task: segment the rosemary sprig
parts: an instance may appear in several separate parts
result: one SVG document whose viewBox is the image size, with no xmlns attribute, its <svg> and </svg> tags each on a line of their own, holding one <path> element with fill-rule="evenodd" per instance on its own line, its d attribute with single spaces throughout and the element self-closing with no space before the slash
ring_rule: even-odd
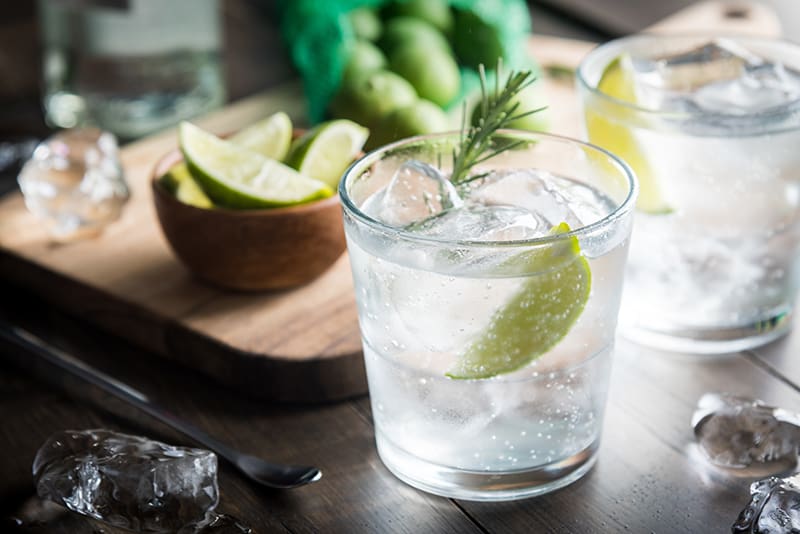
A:
<svg viewBox="0 0 800 534">
<path fill-rule="evenodd" d="M 466 108 L 463 113 L 459 146 L 453 151 L 453 169 L 450 182 L 459 185 L 479 178 L 484 175 L 469 175 L 470 170 L 476 165 L 493 157 L 506 150 L 512 149 L 524 143 L 524 139 L 498 145 L 492 145 L 493 134 L 499 130 L 507 127 L 514 121 L 540 111 L 545 108 L 539 108 L 518 113 L 520 103 L 514 101 L 515 97 L 536 80 L 531 71 L 510 72 L 501 91 L 499 85 L 500 73 L 498 69 L 493 93 L 488 92 L 484 66 L 479 64 L 479 71 L 481 87 L 480 116 L 476 123 L 467 127 Z"/>
</svg>

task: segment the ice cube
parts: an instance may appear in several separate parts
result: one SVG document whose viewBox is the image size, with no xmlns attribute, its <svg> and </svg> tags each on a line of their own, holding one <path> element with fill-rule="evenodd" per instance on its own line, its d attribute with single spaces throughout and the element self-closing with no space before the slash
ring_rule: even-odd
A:
<svg viewBox="0 0 800 534">
<path fill-rule="evenodd" d="M 427 219 L 449 209 L 461 206 L 463 203 L 452 183 L 436 168 L 423 162 L 410 160 L 400 166 L 386 187 L 369 197 L 360 208 L 364 213 L 390 226 L 401 227 Z"/>
<path fill-rule="evenodd" d="M 439 237 L 456 238 L 474 241 L 505 241 L 530 239 L 547 234 L 552 226 L 541 216 L 525 209 L 512 206 L 498 205 L 494 206 L 476 205 L 469 205 L 458 209 L 450 210 L 436 217 L 430 218 L 412 227 L 414 232 L 422 235 Z"/>
<path fill-rule="evenodd" d="M 755 482 L 750 486 L 751 500 L 739 515 L 731 529 L 734 534 L 787 534 L 800 532 L 800 477 L 796 476 L 783 479 L 774 477 Z"/>
<path fill-rule="evenodd" d="M 694 432 L 701 449 L 713 464 L 729 468 L 746 468 L 758 463 L 770 468 L 773 473 L 782 472 L 796 465 L 798 450 L 800 443 L 800 427 L 796 416 L 785 410 L 766 405 L 759 400 L 725 394 L 707 393 L 701 397 L 692 419 Z"/>
<path fill-rule="evenodd" d="M 108 224 L 118 219 L 125 203 L 129 197 L 129 191 L 124 178 L 116 140 L 112 134 L 93 128 L 62 131 L 39 144 L 21 170 L 18 179 L 27 206 L 30 211 L 47 221 L 54 237 L 59 240 L 67 240 L 96 234 Z"/>
<path fill-rule="evenodd" d="M 644 107 L 668 111 L 699 111 L 727 115 L 741 115 L 755 113 L 796 101 L 800 95 L 800 74 L 781 65 L 769 62 L 753 53 L 731 39 L 719 38 L 709 43 L 682 53 L 654 59 L 639 57 L 626 58 L 633 75 L 637 102 Z"/>
<path fill-rule="evenodd" d="M 717 39 L 698 47 L 676 54 L 655 58 L 632 56 L 630 60 L 636 82 L 648 87 L 664 90 L 687 92 L 711 82 L 735 78 L 742 75 L 747 65 L 759 65 L 764 62 L 734 42 L 727 39 Z"/>
<path fill-rule="evenodd" d="M 526 210 L 539 222 L 538 235 L 544 235 L 554 226 L 564 222 L 574 229 L 587 225 L 607 215 L 608 199 L 599 197 L 597 192 L 584 184 L 535 169 L 516 169 L 492 172 L 483 179 L 471 184 L 466 200 L 470 205 L 478 204 L 488 206 L 512 206 Z"/>
<path fill-rule="evenodd" d="M 215 454 L 205 450 L 173 446 L 139 437 L 99 429 L 79 431 L 64 431 L 51 436 L 37 452 L 33 465 L 33 472 L 38 495 L 62 505 L 71 510 L 119 527 L 145 532 L 171 532 L 205 526 L 216 519 L 214 512 L 218 502 L 217 459 Z"/>
<path fill-rule="evenodd" d="M 765 62 L 761 64 L 747 67 L 741 76 L 731 79 L 706 84 L 692 94 L 691 99 L 696 106 L 703 111 L 727 115 L 742 115 L 762 112 L 796 102 L 800 97 L 800 73 L 787 69 L 784 65 Z"/>
<path fill-rule="evenodd" d="M 706 44 L 681 53 L 656 58 L 632 56 L 625 58 L 625 67 L 632 70 L 637 103 L 651 109 L 675 109 L 685 105 L 678 95 L 692 92 L 706 84 L 717 81 L 734 79 L 742 75 L 747 64 L 758 60 L 734 42 L 727 39 L 716 39 Z"/>
</svg>

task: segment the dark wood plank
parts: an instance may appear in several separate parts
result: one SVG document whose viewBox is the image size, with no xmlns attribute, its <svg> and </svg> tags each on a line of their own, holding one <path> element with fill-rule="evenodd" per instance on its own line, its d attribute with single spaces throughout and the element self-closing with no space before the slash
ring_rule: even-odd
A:
<svg viewBox="0 0 800 534">
<path fill-rule="evenodd" d="M 765 397 L 771 402 L 791 408 L 800 407 L 800 395 L 742 355 L 720 360 L 705 360 L 668 356 L 622 341 L 615 357 L 610 396 L 598 464 L 585 478 L 566 488 L 530 502 L 528 506 L 513 503 L 487 504 L 459 502 L 466 512 L 494 532 L 517 532 L 529 527 L 539 532 L 722 532 L 727 531 L 749 498 L 748 488 L 753 479 L 730 475 L 707 464 L 694 445 L 690 422 L 697 399 L 706 391 L 721 391 Z"/>
<path fill-rule="evenodd" d="M 696 0 L 661 0 L 657 2 L 644 2 L 640 0 L 605 0 L 601 2 L 593 0 L 537 0 L 530 3 L 534 5 L 539 4 L 547 6 L 565 16 L 572 17 L 584 25 L 595 28 L 600 31 L 616 36 L 637 32 L 674 13 L 696 2 Z"/>
<path fill-rule="evenodd" d="M 800 392 L 800 360 L 797 356 L 800 351 L 800 315 L 795 315 L 793 322 L 793 328 L 788 335 L 767 345 L 749 351 L 755 362 L 791 383 Z"/>
<path fill-rule="evenodd" d="M 312 464 L 321 467 L 324 478 L 315 484 L 287 492 L 271 492 L 255 487 L 227 465 L 220 465 L 221 512 L 230 513 L 261 532 L 479 532 L 479 528 L 450 501 L 421 493 L 397 481 L 381 464 L 375 451 L 371 424 L 351 401 L 324 405 L 283 405 L 266 403 L 220 387 L 206 377 L 163 361 L 119 339 L 98 333 L 81 322 L 57 312 L 43 313 L 46 308 L 35 297 L 12 292 L 17 299 L 27 299 L 33 303 L 26 313 L 12 312 L 11 317 L 105 372 L 120 377 L 195 424 L 244 451 L 282 462 Z M 3 513 L 14 514 L 7 506 L 33 494 L 30 466 L 37 447 L 53 432 L 67 428 L 108 427 L 177 444 L 188 442 L 175 432 L 88 388 L 78 391 L 74 383 L 66 384 L 70 397 L 51 386 L 39 386 L 18 369 L 1 360 L 6 370 L 0 376 L 0 416 L 7 422 L 0 430 L 0 448 L 16 452 L 0 461 L 4 492 L 16 498 L 3 501 Z M 10 348 L 0 346 L 0 354 L 9 359 Z"/>
<path fill-rule="evenodd" d="M 0 314 L 8 313 L 101 369 L 124 379 L 162 402 L 178 414 L 248 452 L 282 461 L 319 464 L 325 475 L 319 483 L 291 492 L 267 492 L 253 487 L 225 464 L 220 469 L 221 511 L 236 515 L 260 532 L 667 532 L 726 532 L 747 499 L 749 479 L 734 477 L 709 467 L 695 456 L 689 422 L 696 400 L 704 391 L 723 390 L 757 397 L 793 410 L 800 410 L 800 364 L 794 356 L 800 347 L 798 332 L 770 346 L 727 359 L 713 361 L 671 357 L 622 342 L 615 362 L 604 435 L 597 467 L 582 480 L 563 490 L 533 500 L 493 504 L 455 502 L 421 493 L 399 482 L 383 467 L 375 451 L 368 398 L 328 405 L 289 406 L 255 400 L 98 331 L 83 322 L 52 311 L 34 296 L 0 285 Z M 69 395 L 7 364 L 10 350 L 0 346 L 0 453 L 0 515 L 12 514 L 33 492 L 30 468 L 35 449 L 55 430 L 102 426 L 176 443 L 184 442 L 176 433 L 93 391 L 67 385 Z M 47 532 L 77 532 L 74 522 L 51 525 Z"/>
<path fill-rule="evenodd" d="M 336 400 L 365 393 L 366 388 L 350 269 L 344 254 L 315 279 L 291 289 L 243 293 L 218 289 L 195 279 L 170 251 L 155 213 L 151 180 L 156 162 L 177 146 L 175 129 L 123 147 L 121 157 L 132 195 L 120 219 L 95 239 L 54 245 L 43 224 L 26 209 L 19 193 L 0 199 L 0 275 L 31 288 L 50 301 L 90 319 L 100 326 L 157 353 L 202 371 L 229 386 L 239 387 L 273 400 L 304 401 Z M 260 117 L 282 110 L 294 117 L 302 116 L 303 103 L 295 82 L 236 104 L 197 121 L 217 133 L 234 131 Z M 333 218 L 338 218 L 338 204 L 328 204 L 335 209 L 325 211 Z"/>
</svg>

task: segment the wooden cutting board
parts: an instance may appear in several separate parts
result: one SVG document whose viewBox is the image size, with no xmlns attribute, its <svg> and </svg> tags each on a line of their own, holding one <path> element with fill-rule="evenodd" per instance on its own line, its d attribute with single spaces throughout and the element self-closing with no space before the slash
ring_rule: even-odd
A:
<svg viewBox="0 0 800 534">
<path fill-rule="evenodd" d="M 110 226 L 99 238 L 62 245 L 51 243 L 41 223 L 25 209 L 21 196 L 14 193 L 0 200 L 0 275 L 34 291 L 55 304 L 153 352 L 204 373 L 222 383 L 248 393 L 272 400 L 309 402 L 337 400 L 367 392 L 350 270 L 346 254 L 321 277 L 300 289 L 252 294 L 225 292 L 196 281 L 173 256 L 162 235 L 155 214 L 148 179 L 156 160 L 178 144 L 174 130 L 127 145 L 122 151 L 122 162 L 133 194 L 120 221 Z M 777 36 L 781 30 L 774 14 L 762 6 L 706 2 L 683 11 L 655 26 L 653 31 L 682 31 L 718 29 Z M 200 125 L 214 132 L 230 132 L 281 109 L 302 124 L 305 115 L 299 84 L 293 83 L 233 104 L 198 121 Z M 543 79 L 553 132 L 578 137 L 580 121 L 572 80 Z M 543 66 L 556 65 L 574 67 L 593 44 L 539 36 L 530 40 L 530 50 Z"/>
</svg>

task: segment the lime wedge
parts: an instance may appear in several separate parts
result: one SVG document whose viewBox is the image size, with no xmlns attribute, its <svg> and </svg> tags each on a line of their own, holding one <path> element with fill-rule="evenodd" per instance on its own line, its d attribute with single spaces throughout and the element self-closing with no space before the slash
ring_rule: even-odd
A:
<svg viewBox="0 0 800 534">
<path fill-rule="evenodd" d="M 608 150 L 626 161 L 634 172 L 639 182 L 640 189 L 637 204 L 638 210 L 651 214 L 666 214 L 673 211 L 666 201 L 649 163 L 645 158 L 631 129 L 624 124 L 625 115 L 618 112 L 613 120 L 590 105 L 585 110 L 587 131 L 591 142 Z M 637 103 L 632 75 L 623 65 L 622 58 L 616 58 L 606 67 L 598 84 L 598 90 L 612 97 L 633 104 Z"/>
<path fill-rule="evenodd" d="M 282 161 L 288 153 L 292 137 L 292 124 L 288 115 L 283 112 L 278 112 L 238 132 L 228 139 L 233 143 L 275 160 Z"/>
<path fill-rule="evenodd" d="M 330 196 L 334 193 L 326 184 L 304 176 L 284 164 L 221 139 L 187 122 L 182 122 L 179 129 L 180 146 L 191 172 L 211 199 L 218 205 L 241 209 L 286 206 L 298 204 Z"/>
<path fill-rule="evenodd" d="M 515 263 L 522 262 L 533 272 L 540 273 L 531 276 L 505 305 L 494 313 L 487 326 L 467 347 L 453 367 L 446 374 L 452 379 L 482 379 L 518 370 L 550 350 L 568 333 L 583 310 L 589 297 L 591 284 L 591 272 L 588 262 L 581 253 L 577 238 L 572 236 L 543 248 L 514 258 Z M 570 228 L 565 222 L 551 229 L 551 235 L 569 232 Z"/>
<path fill-rule="evenodd" d="M 187 166 L 185 163 L 180 163 L 171 167 L 165 175 L 161 177 L 161 184 L 180 201 L 187 204 L 202 208 L 212 208 L 213 204 L 209 198 L 191 175 Z"/>
<path fill-rule="evenodd" d="M 312 129 L 293 143 L 286 160 L 289 165 L 304 175 L 321 181 L 335 189 L 344 172 L 360 152 L 369 134 L 369 130 L 349 120 L 340 119 L 323 123 Z"/>
</svg>

